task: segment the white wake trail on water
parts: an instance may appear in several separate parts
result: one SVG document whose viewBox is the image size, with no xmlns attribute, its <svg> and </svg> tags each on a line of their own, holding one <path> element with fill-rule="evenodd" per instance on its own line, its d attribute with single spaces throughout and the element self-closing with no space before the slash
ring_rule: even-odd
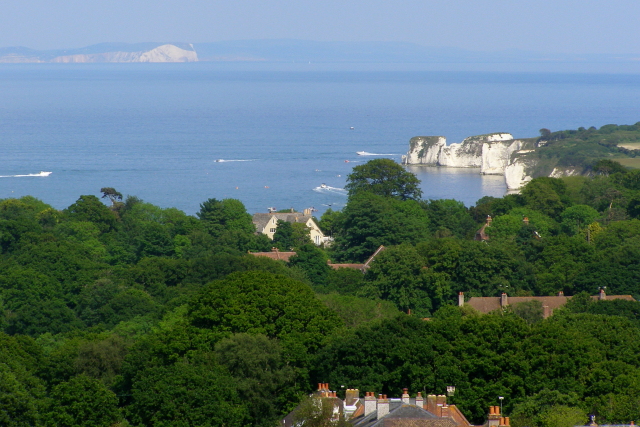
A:
<svg viewBox="0 0 640 427">
<path fill-rule="evenodd" d="M 400 154 L 392 154 L 386 153 L 388 154 L 378 153 L 373 153 L 362 151 L 357 152 L 357 154 L 361 156 L 397 156 Z"/>
<path fill-rule="evenodd" d="M 312 190 L 320 193 L 331 194 L 337 194 L 345 196 L 347 196 L 348 192 L 343 188 L 334 187 L 328 186 L 318 186 Z"/>
<path fill-rule="evenodd" d="M 258 160 L 256 159 L 232 159 L 228 160 L 222 159 L 218 159 L 214 161 L 217 163 L 230 162 L 250 162 Z"/>
<path fill-rule="evenodd" d="M 7 175 L 0 175 L 0 178 L 5 178 L 26 177 L 45 177 L 49 176 L 52 172 L 41 171 L 41 172 L 33 174 L 27 174 Z"/>
</svg>

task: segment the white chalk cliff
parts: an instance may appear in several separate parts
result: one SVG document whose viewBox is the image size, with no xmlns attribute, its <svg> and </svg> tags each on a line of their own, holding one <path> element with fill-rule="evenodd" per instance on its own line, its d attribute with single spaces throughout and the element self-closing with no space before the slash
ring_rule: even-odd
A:
<svg viewBox="0 0 640 427">
<path fill-rule="evenodd" d="M 50 62 L 61 63 L 87 63 L 110 62 L 145 62 L 149 63 L 186 62 L 197 62 L 198 58 L 195 50 L 186 50 L 170 44 L 164 44 L 148 51 L 122 52 L 122 51 L 86 54 L 64 55 L 53 58 Z"/>
<path fill-rule="evenodd" d="M 415 137 L 411 139 L 408 153 L 402 159 L 403 164 L 420 164 L 434 166 L 457 167 L 469 167 L 480 168 L 480 174 L 504 175 L 508 189 L 518 189 L 532 179 L 529 172 L 532 168 L 534 162 L 527 159 L 526 154 L 533 151 L 536 143 L 531 140 L 518 140 L 508 133 L 494 133 L 492 134 L 469 137 L 458 143 L 446 144 L 446 138 L 439 136 Z"/>
</svg>

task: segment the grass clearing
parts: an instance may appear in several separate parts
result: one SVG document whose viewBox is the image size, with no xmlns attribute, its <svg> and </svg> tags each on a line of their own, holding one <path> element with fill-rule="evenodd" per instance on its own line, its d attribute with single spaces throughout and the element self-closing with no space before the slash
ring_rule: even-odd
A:
<svg viewBox="0 0 640 427">
<path fill-rule="evenodd" d="M 623 158 L 613 159 L 618 162 L 624 166 L 632 168 L 640 168 L 640 157 L 635 157 L 637 158 Z"/>
<path fill-rule="evenodd" d="M 640 142 L 630 142 L 628 143 L 618 144 L 619 147 L 624 148 L 630 150 L 640 150 Z"/>
</svg>

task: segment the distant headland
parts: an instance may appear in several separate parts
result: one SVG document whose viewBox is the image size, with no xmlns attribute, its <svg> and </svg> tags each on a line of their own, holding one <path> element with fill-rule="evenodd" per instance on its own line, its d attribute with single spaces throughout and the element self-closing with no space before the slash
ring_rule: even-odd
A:
<svg viewBox="0 0 640 427">
<path fill-rule="evenodd" d="M 66 49 L 38 50 L 25 47 L 0 47 L 0 63 L 105 63 L 166 62 L 280 62 L 307 63 L 311 62 L 338 63 L 393 63 L 416 64 L 469 64 L 473 63 L 496 64 L 504 71 L 504 64 L 528 64 L 527 69 L 533 64 L 591 64 L 589 70 L 593 71 L 593 64 L 637 64 L 637 55 L 581 54 L 554 54 L 517 50 L 491 52 L 439 47 L 430 47 L 404 42 L 336 42 L 284 39 L 268 39 L 264 40 L 233 40 L 204 43 L 162 42 L 132 43 L 101 43 L 79 48 Z"/>
</svg>

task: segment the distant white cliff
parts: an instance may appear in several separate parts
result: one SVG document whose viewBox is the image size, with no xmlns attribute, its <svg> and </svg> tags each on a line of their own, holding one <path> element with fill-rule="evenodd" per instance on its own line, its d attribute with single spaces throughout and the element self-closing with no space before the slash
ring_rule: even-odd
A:
<svg viewBox="0 0 640 427">
<path fill-rule="evenodd" d="M 464 168 L 471 167 L 480 168 L 480 173 L 491 175 L 504 175 L 508 189 L 519 189 L 532 179 L 531 172 L 535 162 L 527 158 L 527 154 L 534 151 L 536 142 L 532 139 L 524 140 L 514 139 L 510 133 L 494 133 L 485 135 L 468 137 L 460 143 L 453 143 L 446 146 L 446 138 L 439 136 L 415 137 L 411 139 L 408 154 L 402 157 L 403 164 L 420 164 L 433 166 L 460 167 Z"/>
<path fill-rule="evenodd" d="M 136 45 L 116 44 L 101 44 L 85 48 L 68 51 L 36 51 L 20 48 L 0 50 L 0 63 L 142 63 L 162 63 L 195 62 L 199 61 L 197 53 L 191 44 L 172 44 L 145 43 Z"/>
<path fill-rule="evenodd" d="M 87 63 L 110 62 L 131 63 L 135 62 L 156 63 L 196 62 L 198 61 L 197 53 L 193 50 L 186 50 L 170 44 L 164 44 L 148 51 L 128 52 L 109 52 L 90 54 L 79 54 L 64 56 L 58 56 L 49 61 L 56 63 Z"/>
</svg>

